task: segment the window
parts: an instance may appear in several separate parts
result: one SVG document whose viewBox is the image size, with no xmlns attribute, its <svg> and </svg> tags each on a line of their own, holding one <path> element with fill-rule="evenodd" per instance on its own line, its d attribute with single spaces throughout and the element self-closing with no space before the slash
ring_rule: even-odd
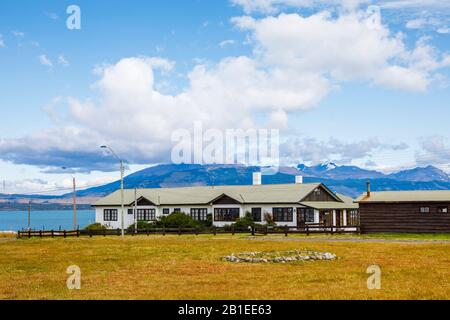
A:
<svg viewBox="0 0 450 320">
<path fill-rule="evenodd" d="M 134 209 L 128 209 L 128 213 L 129 215 L 133 215 L 134 213 L 134 211 L 133 213 Z"/>
<path fill-rule="evenodd" d="M 207 220 L 207 209 L 205 208 L 193 208 L 190 210 L 191 218 L 198 221 L 203 221 Z"/>
<path fill-rule="evenodd" d="M 179 208 L 175 208 L 174 211 L 174 213 L 181 213 L 181 209 Z"/>
<path fill-rule="evenodd" d="M 347 225 L 350 226 L 355 226 L 359 225 L 359 211 L 357 210 L 347 210 Z"/>
<path fill-rule="evenodd" d="M 252 208 L 252 213 L 251 211 L 253 219 L 256 222 L 261 222 L 262 220 L 262 209 L 260 208 Z"/>
<path fill-rule="evenodd" d="M 155 209 L 138 209 L 137 212 L 137 220 L 140 221 L 155 221 L 156 219 L 156 213 Z"/>
<path fill-rule="evenodd" d="M 438 207 L 438 208 L 437 212 L 440 213 L 448 213 L 448 207 Z"/>
<path fill-rule="evenodd" d="M 163 214 L 165 215 L 169 215 L 170 213 L 170 209 L 166 208 L 163 209 Z"/>
<path fill-rule="evenodd" d="M 430 213 L 430 208 L 428 207 L 420 207 L 420 213 Z"/>
<path fill-rule="evenodd" d="M 313 223 L 315 222 L 315 218 L 314 209 L 310 208 L 297 208 L 298 218 L 299 219 L 298 223 Z"/>
<path fill-rule="evenodd" d="M 118 221 L 118 210 L 116 209 L 104 209 L 104 221 Z"/>
<path fill-rule="evenodd" d="M 215 208 L 214 211 L 214 221 L 221 222 L 232 222 L 236 221 L 239 217 L 240 213 L 240 209 L 238 208 Z"/>
<path fill-rule="evenodd" d="M 293 220 L 293 208 L 274 208 L 272 209 L 273 215 L 273 220 L 276 222 L 292 222 Z"/>
</svg>

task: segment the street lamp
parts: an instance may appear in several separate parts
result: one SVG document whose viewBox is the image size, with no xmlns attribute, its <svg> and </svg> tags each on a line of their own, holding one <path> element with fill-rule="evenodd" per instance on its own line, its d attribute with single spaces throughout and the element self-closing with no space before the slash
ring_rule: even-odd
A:
<svg viewBox="0 0 450 320">
<path fill-rule="evenodd" d="M 118 157 L 116 153 L 112 150 L 112 148 L 106 145 L 99 147 L 107 150 L 119 161 L 120 165 L 120 173 L 121 177 L 120 181 L 121 195 L 121 234 L 123 238 L 125 234 L 124 229 L 124 180 L 123 182 L 124 174 L 124 164 L 123 160 Z"/>
<path fill-rule="evenodd" d="M 74 174 L 70 175 L 72 176 L 73 192 L 73 203 L 74 221 L 74 229 L 72 230 L 77 230 L 77 212 L 76 195 L 76 180 Z M 63 170 L 65 170 L 68 168 L 66 167 L 62 167 Z"/>
</svg>

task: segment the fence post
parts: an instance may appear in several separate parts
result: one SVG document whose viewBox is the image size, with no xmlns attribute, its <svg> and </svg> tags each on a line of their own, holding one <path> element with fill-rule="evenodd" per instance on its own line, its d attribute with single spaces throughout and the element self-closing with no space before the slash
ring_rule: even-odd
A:
<svg viewBox="0 0 450 320">
<path fill-rule="evenodd" d="M 254 236 L 255 234 L 255 228 L 253 225 L 251 228 L 251 235 Z"/>
<path fill-rule="evenodd" d="M 197 226 L 195 229 L 195 235 L 197 236 L 199 233 Z"/>
<path fill-rule="evenodd" d="M 213 233 L 215 237 L 216 235 L 216 228 L 217 227 L 213 226 Z"/>
<path fill-rule="evenodd" d="M 164 226 L 163 228 L 163 236 L 167 235 L 166 234 L 166 230 Z"/>
<path fill-rule="evenodd" d="M 147 236 L 149 236 L 149 227 L 147 227 L 146 232 Z"/>
<path fill-rule="evenodd" d="M 286 224 L 285 229 L 285 237 L 288 237 L 288 227 Z"/>
<path fill-rule="evenodd" d="M 39 233 L 39 237 L 42 238 L 42 230 L 40 230 Z"/>
<path fill-rule="evenodd" d="M 64 238 L 66 238 L 66 230 L 63 231 Z"/>
<path fill-rule="evenodd" d="M 235 233 L 235 227 L 236 226 L 232 225 L 232 234 L 234 237 Z"/>
<path fill-rule="evenodd" d="M 306 235 L 309 236 L 309 225 L 306 225 L 305 227 L 306 231 Z"/>
<path fill-rule="evenodd" d="M 121 232 L 119 228 L 117 228 L 117 235 L 120 236 L 121 234 Z"/>
<path fill-rule="evenodd" d="M 92 231 L 93 230 L 89 229 L 89 237 L 92 238 Z"/>
<path fill-rule="evenodd" d="M 178 235 L 181 236 L 181 227 L 178 227 Z"/>
<path fill-rule="evenodd" d="M 334 227 L 332 224 L 331 229 L 331 235 L 334 235 Z"/>
</svg>

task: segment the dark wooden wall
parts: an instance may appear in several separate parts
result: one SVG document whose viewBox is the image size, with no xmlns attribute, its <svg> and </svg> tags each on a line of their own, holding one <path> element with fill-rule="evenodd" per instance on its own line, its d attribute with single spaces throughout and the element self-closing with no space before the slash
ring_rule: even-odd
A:
<svg viewBox="0 0 450 320">
<path fill-rule="evenodd" d="M 444 203 L 359 203 L 361 227 L 361 232 L 369 233 L 372 232 L 397 232 L 401 233 L 406 232 L 431 233 L 450 232 L 450 213 L 437 213 L 438 207 L 448 207 L 450 210 L 450 202 Z M 430 213 L 420 213 L 420 207 L 430 207 Z"/>
<path fill-rule="evenodd" d="M 302 201 L 331 201 L 338 202 L 335 198 L 330 195 L 324 188 L 320 186 L 318 189 L 321 191 L 319 192 L 313 191 L 305 197 Z"/>
</svg>

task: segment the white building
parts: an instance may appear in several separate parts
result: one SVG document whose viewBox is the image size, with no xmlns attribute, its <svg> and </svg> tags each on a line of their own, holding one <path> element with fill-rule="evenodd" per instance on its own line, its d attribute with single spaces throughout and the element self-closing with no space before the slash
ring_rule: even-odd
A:
<svg viewBox="0 0 450 320">
<path fill-rule="evenodd" d="M 255 222 L 265 223 L 265 216 L 271 216 L 277 225 L 284 226 L 295 226 L 321 223 L 327 225 L 342 226 L 357 225 L 359 221 L 358 204 L 353 203 L 352 199 L 332 192 L 324 185 L 319 183 L 303 184 L 301 178 L 297 177 L 295 184 L 270 185 L 260 185 L 261 178 L 257 173 L 254 177 L 254 185 L 246 186 L 189 187 L 183 188 L 131 189 L 124 189 L 124 200 L 125 206 L 124 215 L 125 227 L 127 228 L 134 223 L 134 208 L 136 203 L 137 220 L 150 222 L 156 220 L 160 217 L 175 212 L 182 212 L 197 220 L 206 220 L 208 215 L 212 215 L 213 224 L 218 227 L 232 224 L 237 218 L 242 217 L 248 212 L 253 215 Z M 113 229 L 121 228 L 121 192 L 119 190 L 101 199 L 93 205 L 96 210 L 96 221 Z"/>
</svg>

